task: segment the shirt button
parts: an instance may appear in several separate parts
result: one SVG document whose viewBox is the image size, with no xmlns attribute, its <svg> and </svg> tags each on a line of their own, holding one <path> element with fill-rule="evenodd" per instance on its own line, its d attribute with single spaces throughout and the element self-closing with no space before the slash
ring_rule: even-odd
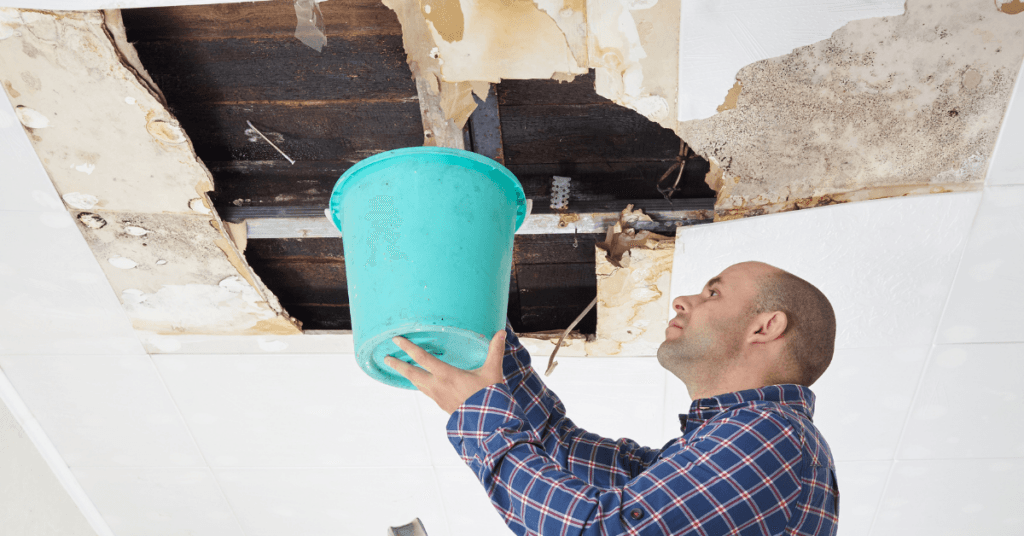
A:
<svg viewBox="0 0 1024 536">
<path fill-rule="evenodd" d="M 640 508 L 636 508 L 632 510 L 631 510 L 630 514 L 629 514 L 632 519 L 637 520 L 641 519 L 643 516 L 643 510 L 639 509 Z"/>
</svg>

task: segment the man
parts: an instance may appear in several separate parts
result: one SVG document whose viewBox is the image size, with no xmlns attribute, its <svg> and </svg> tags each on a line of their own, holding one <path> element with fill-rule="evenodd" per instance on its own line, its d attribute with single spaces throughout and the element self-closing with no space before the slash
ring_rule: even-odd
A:
<svg viewBox="0 0 1024 536">
<path fill-rule="evenodd" d="M 814 395 L 808 388 L 824 371 L 833 357 L 836 318 L 827 297 L 806 281 L 765 263 L 747 262 L 731 266 L 707 283 L 699 295 L 677 297 L 672 303 L 676 314 L 657 353 L 659 363 L 685 383 L 692 401 L 688 415 L 680 415 L 682 437 L 669 441 L 660 450 L 643 447 L 628 439 L 611 440 L 583 431 L 566 418 L 564 407 L 531 367 L 530 357 L 508 325 L 492 339 L 487 363 L 475 371 L 463 371 L 441 362 L 402 337 L 395 340 L 423 369 L 389 357 L 386 362 L 451 414 L 447 427 L 449 439 L 483 484 L 494 505 L 513 532 L 522 535 L 834 535 L 837 529 L 839 492 L 830 447 L 812 423 Z M 614 400 L 609 403 L 628 404 L 628 400 Z"/>
</svg>

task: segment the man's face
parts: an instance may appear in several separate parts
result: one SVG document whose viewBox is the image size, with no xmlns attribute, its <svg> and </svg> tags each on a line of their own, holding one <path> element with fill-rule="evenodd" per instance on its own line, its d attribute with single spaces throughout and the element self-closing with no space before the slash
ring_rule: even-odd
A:
<svg viewBox="0 0 1024 536">
<path fill-rule="evenodd" d="M 676 297 L 673 301 L 673 307 L 677 314 L 666 330 L 666 340 L 658 349 L 658 358 L 663 367 L 677 373 L 680 367 L 684 369 L 698 366 L 710 371 L 721 367 L 740 357 L 746 327 L 750 320 L 747 315 L 756 293 L 756 281 L 767 265 L 756 263 L 741 263 L 729 267 L 707 283 L 700 294 Z"/>
</svg>

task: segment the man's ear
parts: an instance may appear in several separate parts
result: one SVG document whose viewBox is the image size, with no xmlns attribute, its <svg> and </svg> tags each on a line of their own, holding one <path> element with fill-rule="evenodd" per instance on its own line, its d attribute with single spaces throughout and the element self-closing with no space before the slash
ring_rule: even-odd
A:
<svg viewBox="0 0 1024 536">
<path fill-rule="evenodd" d="M 757 315 L 750 332 L 749 339 L 755 343 L 766 343 L 771 342 L 783 336 L 787 326 L 788 320 L 786 314 L 781 311 L 775 311 Z"/>
</svg>

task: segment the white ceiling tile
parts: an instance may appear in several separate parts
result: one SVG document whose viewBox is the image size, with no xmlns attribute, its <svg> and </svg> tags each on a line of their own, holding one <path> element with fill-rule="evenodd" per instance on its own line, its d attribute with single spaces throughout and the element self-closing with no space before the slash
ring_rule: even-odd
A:
<svg viewBox="0 0 1024 536">
<path fill-rule="evenodd" d="M 244 536 L 240 526 L 209 468 L 130 467 L 91 467 L 71 469 L 115 535 L 162 536 Z"/>
<path fill-rule="evenodd" d="M 663 436 L 666 442 L 671 438 L 680 437 L 682 433 L 679 414 L 688 414 L 692 401 L 685 385 L 679 378 L 666 370 L 664 374 L 665 388 L 665 400 L 663 414 Z"/>
<path fill-rule="evenodd" d="M 430 458 L 414 396 L 419 393 L 386 385 L 369 378 L 357 365 L 353 355 L 163 355 L 152 357 L 211 467 L 246 466 L 430 466 Z"/>
<path fill-rule="evenodd" d="M 148 356 L 0 356 L 0 367 L 68 465 L 72 467 L 95 466 L 203 466 L 204 462 Z"/>
<path fill-rule="evenodd" d="M 1002 459 L 998 460 L 928 460 L 896 461 L 875 520 L 870 536 L 900 536 L 913 535 L 946 536 L 981 535 L 990 536 L 1018 536 L 1024 533 L 1024 489 L 1020 484 L 1024 479 L 1024 459 Z"/>
<path fill-rule="evenodd" d="M 587 431 L 609 439 L 629 438 L 643 446 L 660 449 L 668 440 L 680 436 L 665 437 L 663 433 L 663 419 L 665 400 L 664 371 L 655 357 L 567 357 L 555 359 L 560 363 L 550 377 L 545 377 L 542 372 L 537 371 L 545 385 L 557 395 L 565 407 L 567 416 L 577 426 Z"/>
<path fill-rule="evenodd" d="M 1024 374 L 1024 343 L 1005 344 L 936 345 L 926 366 L 922 383 L 913 405 L 897 455 L 897 459 L 1024 457 L 1024 420 L 1020 415 L 1020 407 L 1024 400 L 1024 390 L 1020 387 Z"/>
<path fill-rule="evenodd" d="M 448 439 L 447 434 L 447 425 L 450 415 L 440 408 L 435 402 L 419 392 L 415 398 L 423 424 L 424 432 L 428 446 L 432 465 L 436 467 L 466 467 L 460 456 Z"/>
<path fill-rule="evenodd" d="M 984 188 L 984 195 L 949 296 L 936 338 L 936 343 L 1001 342 L 1024 342 L 1024 278 L 1024 186 L 989 186 Z"/>
<path fill-rule="evenodd" d="M 824 436 L 836 460 L 888 460 L 892 459 L 926 359 L 931 346 L 904 348 L 841 349 L 836 351 L 829 368 L 811 388 L 816 396 L 816 406 L 813 421 Z"/>
<path fill-rule="evenodd" d="M 436 479 L 431 467 L 367 467 L 363 468 L 215 468 L 214 472 L 243 526 L 247 536 L 346 535 L 384 535 L 388 527 L 405 525 L 418 517 L 430 536 L 446 536 L 447 524 Z M 375 457 L 379 442 L 366 444 L 366 451 Z"/>
<path fill-rule="evenodd" d="M 439 467 L 435 469 L 448 522 L 451 536 L 498 536 L 512 533 L 490 501 L 485 489 L 470 468 L 464 465 L 460 467 Z M 430 536 L 435 534 L 428 528 Z"/>
<path fill-rule="evenodd" d="M 3 251 L 0 257 L 0 354 L 145 354 L 121 305 L 70 215 L 62 210 L 50 212 L 0 212 L 0 228 L 4 229 Z"/>
<path fill-rule="evenodd" d="M 1021 82 L 1024 72 L 1018 71 L 1013 93 L 1011 96 L 998 139 L 992 155 L 986 182 L 987 185 L 1024 184 L 1024 151 L 1019 150 L 1024 144 L 1024 83 Z"/>
<path fill-rule="evenodd" d="M 892 461 L 836 461 L 836 477 L 839 484 L 840 501 L 838 531 L 838 536 L 867 536 L 874 516 L 882 495 L 886 480 Z"/>
<path fill-rule="evenodd" d="M 964 244 L 981 197 L 981 192 L 924 195 L 855 202 L 689 227 L 678 228 L 671 289 L 672 297 L 699 293 L 706 282 L 732 264 L 752 260 L 765 262 L 790 272 L 814 284 L 829 298 L 837 318 L 836 348 L 896 347 L 931 344 Z M 670 306 L 665 318 L 675 316 Z"/>
<path fill-rule="evenodd" d="M 36 154 L 9 100 L 6 92 L 0 90 L 0 162 L 3 162 L 3 176 L 4 180 L 0 180 L 0 211 L 64 211 L 65 207 Z"/>
</svg>

